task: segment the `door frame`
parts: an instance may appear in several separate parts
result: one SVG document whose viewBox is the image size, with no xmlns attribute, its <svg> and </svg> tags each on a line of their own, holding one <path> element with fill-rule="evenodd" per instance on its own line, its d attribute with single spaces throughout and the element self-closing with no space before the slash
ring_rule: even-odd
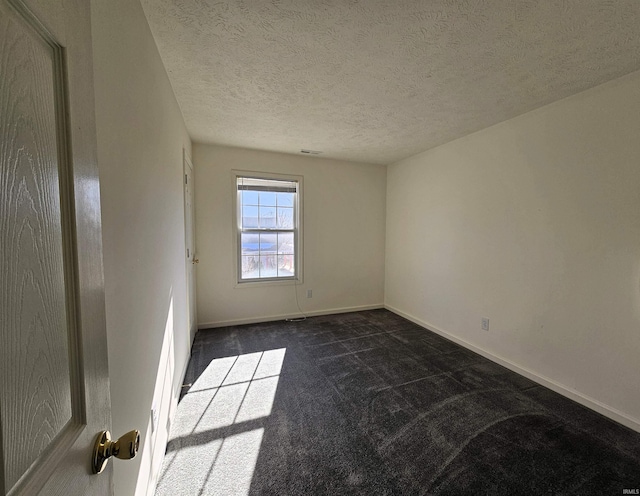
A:
<svg viewBox="0 0 640 496">
<path fill-rule="evenodd" d="M 196 246 L 195 223 L 195 193 L 194 186 L 195 184 L 193 163 L 187 149 L 183 147 L 183 196 L 184 218 L 185 244 L 185 265 L 187 312 L 187 324 L 190 334 L 190 345 L 193 340 L 197 327 L 197 304 L 195 286 L 196 288 L 196 268 L 197 264 L 194 261 L 197 251 Z M 189 232 L 189 225 L 187 221 L 187 168 L 189 170 L 192 181 L 190 190 L 191 194 L 191 232 Z M 187 253 L 189 245 L 191 245 L 191 252 Z M 190 273 L 194 280 L 190 281 Z"/>
</svg>

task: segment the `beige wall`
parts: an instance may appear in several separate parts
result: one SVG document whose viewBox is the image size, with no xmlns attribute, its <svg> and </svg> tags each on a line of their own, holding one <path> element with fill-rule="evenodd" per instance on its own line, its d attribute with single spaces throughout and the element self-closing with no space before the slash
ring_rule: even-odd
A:
<svg viewBox="0 0 640 496">
<path fill-rule="evenodd" d="M 529 375 L 634 428 L 640 430 L 640 396 L 637 389 L 640 376 L 640 236 L 640 73 L 633 74 L 394 164 L 388 168 L 387 191 L 386 305 L 428 326 L 447 333 Z M 490 332 L 481 331 L 481 317 L 490 317 Z"/>
<path fill-rule="evenodd" d="M 380 166 L 200 144 L 194 144 L 197 253 L 199 258 L 197 295 L 199 327 L 281 318 L 297 315 L 295 290 L 302 310 L 311 314 L 383 306 L 384 266 L 385 192 L 386 167 Z M 302 285 L 270 285 L 258 287 L 237 287 L 235 282 L 232 216 L 232 169 L 300 175 L 304 176 L 304 280 Z M 306 298 L 306 289 L 312 289 L 312 299 Z"/>
<path fill-rule="evenodd" d="M 115 1 L 92 1 L 95 84 L 99 166 L 101 183 L 108 342 L 112 407 L 112 432 L 116 437 L 135 427 L 142 432 L 141 453 L 132 461 L 113 460 L 115 494 L 125 496 L 149 494 L 164 453 L 169 412 L 180 389 L 182 374 L 189 356 L 190 341 L 186 317 L 182 174 L 182 150 L 191 146 L 183 120 L 139 2 Z M 159 408 L 159 429 L 151 433 L 150 412 L 153 403 Z"/>
</svg>

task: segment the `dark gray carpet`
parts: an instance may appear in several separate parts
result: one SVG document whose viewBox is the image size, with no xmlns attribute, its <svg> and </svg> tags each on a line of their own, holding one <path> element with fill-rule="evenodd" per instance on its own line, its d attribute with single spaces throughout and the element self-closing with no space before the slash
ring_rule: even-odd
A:
<svg viewBox="0 0 640 496">
<path fill-rule="evenodd" d="M 310 318 L 303 322 L 278 322 L 200 331 L 195 338 L 184 391 L 172 429 L 166 457 L 157 490 L 157 495 L 239 494 L 298 495 L 306 494 L 409 495 L 425 494 L 442 495 L 619 495 L 626 489 L 640 489 L 640 435 L 482 357 L 383 309 L 346 314 Z"/>
</svg>

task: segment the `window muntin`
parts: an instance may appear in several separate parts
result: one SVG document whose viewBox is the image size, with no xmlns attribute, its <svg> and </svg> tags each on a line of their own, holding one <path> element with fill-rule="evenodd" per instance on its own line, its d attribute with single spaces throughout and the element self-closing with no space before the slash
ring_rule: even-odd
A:
<svg viewBox="0 0 640 496">
<path fill-rule="evenodd" d="M 277 179 L 240 175 L 236 175 L 237 201 L 238 282 L 249 282 L 269 280 L 299 280 L 299 212 L 300 181 L 293 179 Z"/>
</svg>

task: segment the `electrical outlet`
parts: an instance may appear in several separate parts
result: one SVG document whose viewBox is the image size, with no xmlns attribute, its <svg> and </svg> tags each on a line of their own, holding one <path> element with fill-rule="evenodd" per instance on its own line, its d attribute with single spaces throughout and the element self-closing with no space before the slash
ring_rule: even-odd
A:
<svg viewBox="0 0 640 496">
<path fill-rule="evenodd" d="M 487 331 L 489 331 L 489 318 L 483 317 L 481 321 L 481 326 L 482 330 Z"/>
<path fill-rule="evenodd" d="M 307 292 L 306 297 L 308 298 L 312 298 L 312 289 L 307 289 Z"/>
<path fill-rule="evenodd" d="M 157 429 L 158 423 L 158 410 L 155 405 L 154 405 L 151 410 L 152 430 L 153 433 Z"/>
</svg>

